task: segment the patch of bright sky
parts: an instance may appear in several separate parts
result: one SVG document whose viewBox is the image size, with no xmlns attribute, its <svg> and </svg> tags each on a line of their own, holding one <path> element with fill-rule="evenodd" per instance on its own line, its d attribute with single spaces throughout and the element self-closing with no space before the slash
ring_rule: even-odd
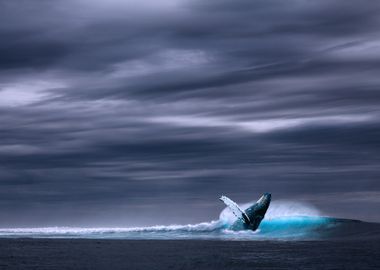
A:
<svg viewBox="0 0 380 270">
<path fill-rule="evenodd" d="M 32 81 L 26 81 L 1 85 L 0 86 L 0 107 L 11 107 L 28 105 L 37 102 L 44 100 L 46 98 L 51 97 L 51 93 L 47 91 L 51 90 L 65 86 L 61 83 L 56 81 L 30 80 Z"/>
</svg>

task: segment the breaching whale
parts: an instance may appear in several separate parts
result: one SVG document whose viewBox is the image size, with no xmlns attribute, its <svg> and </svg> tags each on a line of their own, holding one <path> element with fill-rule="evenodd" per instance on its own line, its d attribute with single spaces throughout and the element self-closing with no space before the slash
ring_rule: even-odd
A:
<svg viewBox="0 0 380 270">
<path fill-rule="evenodd" d="M 263 219 L 271 201 L 271 193 L 264 193 L 257 202 L 243 211 L 238 205 L 238 204 L 233 201 L 227 197 L 223 195 L 219 198 L 222 201 L 230 208 L 233 213 L 238 219 L 232 224 L 231 229 L 234 230 L 242 230 L 247 229 L 255 231 L 259 226 L 262 220 Z"/>
</svg>

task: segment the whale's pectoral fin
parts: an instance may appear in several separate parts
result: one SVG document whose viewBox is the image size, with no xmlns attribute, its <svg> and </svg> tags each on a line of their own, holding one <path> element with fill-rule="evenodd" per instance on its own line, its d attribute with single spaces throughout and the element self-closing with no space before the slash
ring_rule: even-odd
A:
<svg viewBox="0 0 380 270">
<path fill-rule="evenodd" d="M 233 201 L 227 197 L 223 195 L 219 199 L 224 202 L 224 203 L 233 213 L 236 217 L 242 220 L 248 225 L 250 224 L 250 220 L 248 216 L 238 205 L 238 204 Z"/>
</svg>

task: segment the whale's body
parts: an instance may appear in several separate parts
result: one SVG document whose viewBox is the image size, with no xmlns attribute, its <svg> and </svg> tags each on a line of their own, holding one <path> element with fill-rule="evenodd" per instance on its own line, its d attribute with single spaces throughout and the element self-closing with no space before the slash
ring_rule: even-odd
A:
<svg viewBox="0 0 380 270">
<path fill-rule="evenodd" d="M 255 231 L 259 226 L 266 213 L 266 212 L 269 207 L 271 200 L 271 194 L 267 193 L 264 193 L 257 202 L 246 209 L 242 210 L 238 205 L 226 196 L 221 196 L 220 199 L 222 201 L 227 205 L 238 218 L 232 225 L 231 228 L 233 230 L 251 230 Z"/>
</svg>

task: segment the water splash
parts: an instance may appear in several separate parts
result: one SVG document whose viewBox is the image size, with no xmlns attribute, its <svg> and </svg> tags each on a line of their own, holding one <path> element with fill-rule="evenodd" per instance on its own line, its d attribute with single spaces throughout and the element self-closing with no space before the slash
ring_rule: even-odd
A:
<svg viewBox="0 0 380 270">
<path fill-rule="evenodd" d="M 302 203 L 290 201 L 273 201 L 270 206 L 267 212 L 263 221 L 286 217 L 297 217 L 301 216 L 306 217 L 317 217 L 322 215 L 318 209 L 311 205 L 306 203 Z M 219 219 L 225 223 L 231 225 L 235 222 L 237 218 L 235 216 L 229 208 L 225 208 L 220 214 Z M 241 204 L 241 208 L 244 210 L 256 202 L 249 202 L 247 203 Z"/>
<path fill-rule="evenodd" d="M 325 228 L 333 223 L 333 218 L 320 217 L 320 212 L 315 208 L 309 205 L 297 203 L 289 201 L 278 201 L 272 203 L 265 217 L 257 231 L 233 231 L 229 229 L 232 224 L 236 219 L 232 212 L 227 208 L 221 212 L 219 220 L 197 224 L 179 225 L 141 227 L 119 228 L 84 228 L 62 227 L 36 228 L 16 228 L 0 229 L 0 237 L 25 237 L 48 238 L 93 238 L 98 239 L 102 238 L 109 239 L 200 239 L 251 240 L 282 239 L 293 239 L 318 238 L 319 234 Z M 240 205 L 244 209 L 253 204 L 253 202 Z"/>
</svg>

